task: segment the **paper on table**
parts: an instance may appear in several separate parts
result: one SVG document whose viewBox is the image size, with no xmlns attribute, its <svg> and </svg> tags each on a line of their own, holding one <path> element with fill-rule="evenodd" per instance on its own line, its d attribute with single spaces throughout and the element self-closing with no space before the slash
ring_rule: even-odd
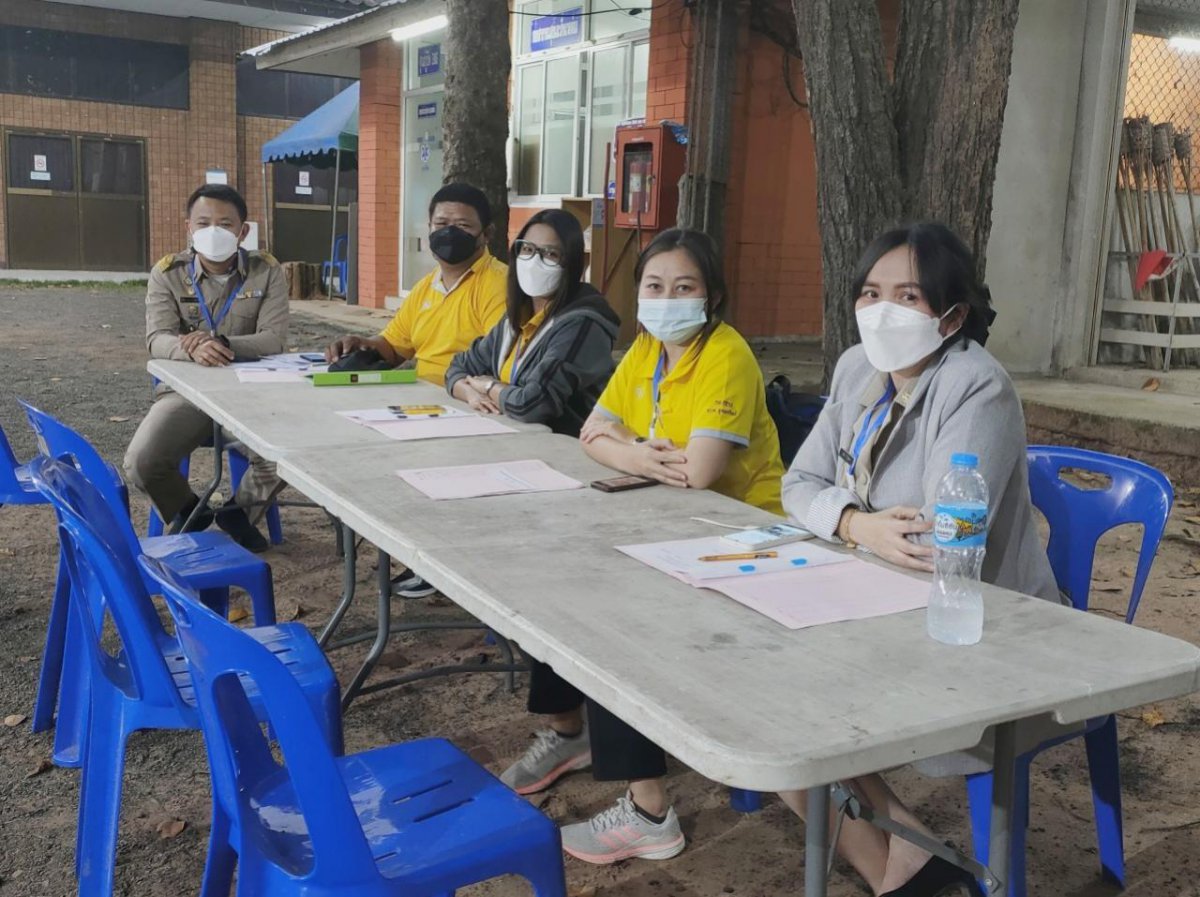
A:
<svg viewBox="0 0 1200 897">
<path fill-rule="evenodd" d="M 434 500 L 455 499 L 519 493 L 557 491 L 581 488 L 583 484 L 556 471 L 540 459 L 487 464 L 400 470 L 396 473 L 415 488 Z"/>
<path fill-rule="evenodd" d="M 246 383 L 280 383 L 284 382 L 297 383 L 307 382 L 304 372 L 296 369 L 277 370 L 266 368 L 253 367 L 246 369 L 238 368 L 236 372 L 239 382 Z"/>
<path fill-rule="evenodd" d="M 857 559 L 851 559 L 850 563 L 830 565 L 810 570 L 798 570 L 748 577 L 735 577 L 705 581 L 702 587 L 715 590 L 791 629 L 799 629 L 817 625 L 882 616 L 918 609 L 927 606 L 930 588 L 929 582 Z"/>
<path fill-rule="evenodd" d="M 398 441 L 504 434 L 518 432 L 497 420 L 470 415 L 461 415 L 448 417 L 395 420 L 365 424 L 370 428 Z"/>
<path fill-rule="evenodd" d="M 436 418 L 459 417 L 471 416 L 468 412 L 455 408 L 444 406 L 442 410 L 435 415 L 407 415 L 389 408 L 378 408 L 335 412 L 355 422 L 369 425 L 374 423 L 389 422 L 400 420 L 415 420 Z"/>
<path fill-rule="evenodd" d="M 768 550 L 777 553 L 778 558 L 715 562 L 698 560 L 704 556 L 754 552 L 733 546 L 718 537 L 702 538 L 623 546 L 616 548 L 646 564 L 692 585 L 705 584 L 709 580 L 727 577 L 758 576 L 801 568 L 843 563 L 852 559 L 848 556 L 837 553 L 813 543 L 801 542 L 786 544 Z"/>
</svg>

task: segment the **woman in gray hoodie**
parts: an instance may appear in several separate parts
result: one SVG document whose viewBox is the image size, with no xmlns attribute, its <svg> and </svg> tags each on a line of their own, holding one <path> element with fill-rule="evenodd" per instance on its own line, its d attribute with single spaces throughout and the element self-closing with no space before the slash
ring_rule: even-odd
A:
<svg viewBox="0 0 1200 897">
<path fill-rule="evenodd" d="M 510 250 L 506 315 L 494 328 L 453 359 L 444 377 L 447 391 L 479 412 L 503 414 L 520 421 L 546 424 L 557 433 L 577 436 L 615 368 L 612 353 L 620 321 L 603 296 L 582 279 L 584 268 L 584 240 L 577 218 L 559 208 L 540 211 L 525 224 Z"/>
<path fill-rule="evenodd" d="M 914 570 L 932 572 L 931 523 L 936 490 L 955 452 L 976 453 L 989 490 L 991 517 L 982 580 L 1055 602 L 1061 598 L 1037 531 L 1028 484 L 1025 425 L 1019 397 L 1004 368 L 983 348 L 993 316 L 988 290 L 979 282 L 972 253 L 955 234 L 941 224 L 922 223 L 885 232 L 866 249 L 854 277 L 851 296 L 862 341 L 838 360 L 826 406 L 783 480 L 783 505 L 790 516 L 824 540 L 861 546 L 884 560 Z M 955 884 L 977 889 L 969 874 L 917 847 L 858 820 L 846 822 L 837 848 L 881 897 L 930 897 Z M 900 801 L 879 775 L 856 778 L 854 789 L 878 811 L 929 835 L 929 831 Z M 989 764 L 971 752 L 935 758 L 918 767 L 935 775 L 984 770 Z M 805 807 L 803 791 L 780 795 L 801 816 Z"/>
</svg>

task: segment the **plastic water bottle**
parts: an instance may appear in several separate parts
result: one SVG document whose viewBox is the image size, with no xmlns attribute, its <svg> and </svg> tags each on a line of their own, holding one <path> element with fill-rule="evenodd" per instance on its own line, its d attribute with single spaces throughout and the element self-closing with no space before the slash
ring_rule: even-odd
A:
<svg viewBox="0 0 1200 897">
<path fill-rule="evenodd" d="M 986 548 L 989 497 L 986 482 L 978 470 L 978 457 L 971 454 L 954 454 L 951 460 L 951 468 L 939 484 L 936 496 L 934 530 L 935 571 L 927 613 L 927 631 L 932 638 L 950 645 L 969 645 L 977 643 L 982 635 L 984 613 L 980 579 Z"/>
</svg>

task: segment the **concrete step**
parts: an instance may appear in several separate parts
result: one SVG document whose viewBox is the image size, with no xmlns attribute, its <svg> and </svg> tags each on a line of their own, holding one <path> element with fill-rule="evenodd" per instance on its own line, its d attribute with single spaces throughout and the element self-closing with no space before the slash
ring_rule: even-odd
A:
<svg viewBox="0 0 1200 897">
<path fill-rule="evenodd" d="M 1030 442 L 1072 445 L 1130 457 L 1149 463 L 1166 473 L 1177 487 L 1200 488 L 1200 394 L 1172 393 L 1069 380 L 1017 380 L 1017 387 L 1023 403 Z M 1148 379 L 1145 371 L 1140 371 L 1142 383 Z"/>
</svg>

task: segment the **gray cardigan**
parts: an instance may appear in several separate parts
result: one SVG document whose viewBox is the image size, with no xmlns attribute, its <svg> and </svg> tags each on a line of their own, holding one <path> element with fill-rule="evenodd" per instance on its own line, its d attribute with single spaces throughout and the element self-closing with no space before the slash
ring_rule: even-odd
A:
<svg viewBox="0 0 1200 897">
<path fill-rule="evenodd" d="M 827 404 L 784 478 L 782 498 L 788 515 L 826 541 L 836 541 L 835 530 L 844 509 L 851 506 L 873 511 L 899 506 L 922 507 L 925 520 L 931 520 L 937 486 L 949 467 L 952 453 L 976 453 L 989 490 L 991 519 L 982 579 L 995 585 L 1056 601 L 1061 600 L 1034 518 L 1028 483 L 1026 428 L 1020 401 L 1006 370 L 980 345 L 968 340 L 953 344 L 921 375 L 905 409 L 876 458 L 866 508 L 855 492 L 845 488 L 845 464 L 838 451 L 849 451 L 864 407 L 862 395 L 881 375 L 869 364 L 861 345 L 850 348 L 837 363 Z"/>
<path fill-rule="evenodd" d="M 585 282 L 568 303 L 542 325 L 523 353 L 514 383 L 503 388 L 499 397 L 500 409 L 507 416 L 523 422 L 547 424 L 554 432 L 577 436 L 615 368 L 612 353 L 620 321 L 603 296 Z M 502 318 L 487 334 L 476 339 L 468 349 L 454 357 L 445 374 L 445 387 L 452 396 L 455 383 L 467 376 L 497 376 L 513 345 L 514 334 L 507 318 Z"/>
</svg>

